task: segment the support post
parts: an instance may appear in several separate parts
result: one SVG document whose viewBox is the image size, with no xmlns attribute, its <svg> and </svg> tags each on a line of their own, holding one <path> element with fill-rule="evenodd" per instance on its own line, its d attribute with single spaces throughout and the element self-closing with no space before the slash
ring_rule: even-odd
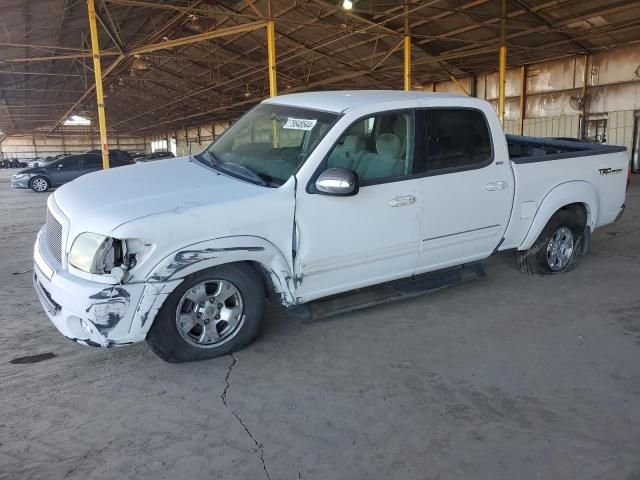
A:
<svg viewBox="0 0 640 480">
<path fill-rule="evenodd" d="M 504 129 L 505 111 L 505 98 L 506 76 L 506 58 L 507 54 L 506 43 L 506 0 L 501 0 L 501 30 L 499 56 L 499 87 L 498 110 L 498 115 L 501 123 Z"/>
<path fill-rule="evenodd" d="M 586 139 L 588 131 L 587 125 L 588 109 L 588 103 L 587 93 L 589 74 L 589 67 L 590 59 L 589 55 L 584 55 L 584 65 L 583 82 L 581 94 L 582 100 L 582 115 L 580 127 L 579 137 L 583 142 Z"/>
<path fill-rule="evenodd" d="M 277 97 L 276 59 L 275 48 L 275 22 L 270 19 L 267 24 L 267 48 L 269 81 L 270 97 Z M 275 119 L 272 122 L 272 144 L 274 148 L 278 148 L 277 125 Z M 269 11 L 269 17 L 271 14 L 271 1 L 268 5 Z"/>
<path fill-rule="evenodd" d="M 275 46 L 275 23 L 273 20 L 269 20 L 267 24 L 267 38 L 268 60 L 269 81 L 270 97 L 278 96 L 277 95 L 276 61 Z"/>
<path fill-rule="evenodd" d="M 526 65 L 521 65 L 520 74 L 520 90 L 519 121 L 519 135 L 523 136 L 524 132 L 524 120 L 526 116 L 526 78 L 527 70 Z"/>
<path fill-rule="evenodd" d="M 404 38 L 404 90 L 407 91 L 411 90 L 411 37 L 407 35 Z"/>
<path fill-rule="evenodd" d="M 471 92 L 454 76 L 450 74 L 449 76 L 452 81 L 461 89 L 466 96 L 471 96 Z"/>
<path fill-rule="evenodd" d="M 405 1 L 404 29 L 404 91 L 411 91 L 411 40 L 409 28 L 408 5 Z"/>
<path fill-rule="evenodd" d="M 98 41 L 94 0 L 87 0 L 92 51 L 94 68 L 96 97 L 97 102 L 100 137 L 100 144 L 102 156 L 103 169 L 109 169 L 109 156 L 107 138 L 106 124 L 102 83 L 102 76 L 100 58 L 100 53 Z"/>
</svg>

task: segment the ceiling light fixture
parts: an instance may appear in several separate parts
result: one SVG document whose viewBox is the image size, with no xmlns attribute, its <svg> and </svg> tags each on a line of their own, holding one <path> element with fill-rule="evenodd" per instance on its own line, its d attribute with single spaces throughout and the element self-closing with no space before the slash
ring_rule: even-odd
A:
<svg viewBox="0 0 640 480">
<path fill-rule="evenodd" d="M 132 69 L 135 70 L 147 70 L 150 68 L 149 67 L 147 63 L 143 58 L 136 54 L 132 64 Z"/>
</svg>

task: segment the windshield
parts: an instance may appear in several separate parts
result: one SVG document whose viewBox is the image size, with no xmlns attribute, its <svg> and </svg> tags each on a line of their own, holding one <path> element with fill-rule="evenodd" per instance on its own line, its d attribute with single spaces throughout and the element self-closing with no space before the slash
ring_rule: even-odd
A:
<svg viewBox="0 0 640 480">
<path fill-rule="evenodd" d="M 267 186 L 278 186 L 283 184 L 307 158 L 319 142 L 338 119 L 338 115 L 314 110 L 269 104 L 260 104 L 238 120 L 220 139 L 205 149 L 203 153 L 196 156 L 199 161 L 251 182 Z"/>
</svg>

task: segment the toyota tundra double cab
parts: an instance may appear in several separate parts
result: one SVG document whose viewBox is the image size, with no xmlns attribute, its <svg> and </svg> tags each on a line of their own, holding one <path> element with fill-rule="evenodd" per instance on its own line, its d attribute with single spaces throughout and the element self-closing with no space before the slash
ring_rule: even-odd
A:
<svg viewBox="0 0 640 480">
<path fill-rule="evenodd" d="M 87 174 L 58 189 L 48 199 L 47 221 L 38 234 L 34 250 L 34 285 L 48 317 L 63 335 L 84 345 L 108 347 L 145 341 L 157 355 L 169 362 L 197 360 L 226 354 L 249 344 L 256 337 L 267 297 L 289 308 L 351 290 L 479 261 L 501 250 L 515 250 L 521 270 L 530 274 L 557 274 L 571 270 L 588 247 L 591 231 L 616 220 L 623 212 L 628 161 L 623 147 L 505 135 L 491 105 L 477 98 L 417 92 L 383 91 L 305 92 L 271 98 L 255 106 L 200 154 Z"/>
</svg>

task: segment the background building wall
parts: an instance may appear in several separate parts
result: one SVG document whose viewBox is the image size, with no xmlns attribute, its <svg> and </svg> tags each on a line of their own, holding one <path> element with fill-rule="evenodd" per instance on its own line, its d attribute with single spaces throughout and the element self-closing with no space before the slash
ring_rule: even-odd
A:
<svg viewBox="0 0 640 480">
<path fill-rule="evenodd" d="M 626 146 L 630 157 L 635 156 L 634 165 L 637 170 L 638 147 L 640 143 L 638 121 L 640 109 L 640 45 L 626 48 L 600 52 L 591 56 L 579 56 L 526 65 L 525 112 L 522 134 L 536 136 L 585 138 L 590 141 Z M 420 90 L 465 94 L 460 85 L 477 97 L 487 99 L 497 110 L 498 86 L 498 72 L 494 71 L 466 77 L 456 78 L 457 82 L 447 80 L 421 86 Z M 505 121 L 504 129 L 507 133 L 520 134 L 520 100 L 522 80 L 520 67 L 507 69 L 506 82 Z M 583 117 L 586 121 L 583 127 Z"/>
<path fill-rule="evenodd" d="M 59 134 L 48 136 L 43 133 L 36 133 L 28 135 L 9 135 L 0 144 L 0 158 L 9 158 L 30 159 L 65 154 L 82 153 L 89 150 L 100 149 L 100 140 L 98 134 L 87 130 L 74 130 L 70 131 L 63 131 Z M 128 135 L 117 136 L 109 136 L 109 148 L 125 150 L 131 153 L 138 152 L 144 152 L 146 148 L 146 138 Z"/>
</svg>

